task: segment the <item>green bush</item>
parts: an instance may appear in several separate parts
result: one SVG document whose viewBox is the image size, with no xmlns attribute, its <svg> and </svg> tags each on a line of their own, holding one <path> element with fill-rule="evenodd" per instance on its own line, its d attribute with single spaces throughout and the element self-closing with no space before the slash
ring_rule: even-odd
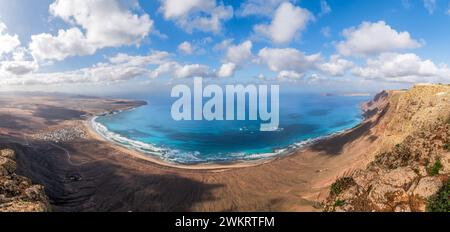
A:
<svg viewBox="0 0 450 232">
<path fill-rule="evenodd" d="M 338 179 L 336 182 L 331 185 L 331 194 L 335 196 L 339 194 L 343 191 L 355 184 L 355 182 L 353 178 L 351 177 L 345 177 Z"/>
<path fill-rule="evenodd" d="M 343 200 L 339 200 L 339 199 L 335 201 L 334 207 L 340 207 L 345 205 L 345 201 Z"/>
<path fill-rule="evenodd" d="M 441 161 L 439 159 L 437 160 L 436 160 L 434 164 L 430 167 L 428 171 L 429 175 L 434 176 L 438 175 L 440 170 L 441 170 L 443 166 L 442 165 Z"/>
<path fill-rule="evenodd" d="M 435 196 L 431 197 L 428 201 L 427 210 L 429 212 L 450 212 L 450 180 L 448 180 Z"/>
</svg>

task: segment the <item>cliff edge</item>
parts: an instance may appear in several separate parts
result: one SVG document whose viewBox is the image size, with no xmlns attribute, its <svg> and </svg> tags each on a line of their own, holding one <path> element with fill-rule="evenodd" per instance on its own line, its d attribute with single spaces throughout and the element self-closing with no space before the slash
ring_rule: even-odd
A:
<svg viewBox="0 0 450 232">
<path fill-rule="evenodd" d="M 8 149 L 0 150 L 0 212 L 43 212 L 50 211 L 50 205 L 44 191 L 44 187 L 40 185 L 33 185 L 29 179 L 16 174 L 15 151 Z"/>
<path fill-rule="evenodd" d="M 360 169 L 339 178 L 331 186 L 329 196 L 325 204 L 325 211 L 405 212 L 442 211 L 446 212 L 450 211 L 450 114 L 450 85 L 416 85 L 412 89 L 403 91 L 385 91 L 377 95 L 373 100 L 364 106 L 367 120 L 378 122 L 371 130 L 379 145 L 377 150 L 370 156 L 375 158 L 364 168 Z"/>
</svg>

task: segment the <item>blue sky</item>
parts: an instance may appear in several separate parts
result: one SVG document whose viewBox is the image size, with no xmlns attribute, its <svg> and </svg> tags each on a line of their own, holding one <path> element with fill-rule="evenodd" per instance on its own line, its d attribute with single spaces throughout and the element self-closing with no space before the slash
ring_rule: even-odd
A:
<svg viewBox="0 0 450 232">
<path fill-rule="evenodd" d="M 161 0 L 157 1 L 93 0 L 80 1 L 72 0 L 0 0 L 0 90 L 28 89 L 33 90 L 60 90 L 75 91 L 93 89 L 102 91 L 119 90 L 151 89 L 161 85 L 169 86 L 176 82 L 189 82 L 194 76 L 202 76 L 213 82 L 234 83 L 240 82 L 253 83 L 280 83 L 297 89 L 377 91 L 381 89 L 406 87 L 419 82 L 449 82 L 450 69 L 446 66 L 450 61 L 450 9 L 448 0 L 299 0 L 295 1 L 279 0 L 223 0 Z"/>
</svg>

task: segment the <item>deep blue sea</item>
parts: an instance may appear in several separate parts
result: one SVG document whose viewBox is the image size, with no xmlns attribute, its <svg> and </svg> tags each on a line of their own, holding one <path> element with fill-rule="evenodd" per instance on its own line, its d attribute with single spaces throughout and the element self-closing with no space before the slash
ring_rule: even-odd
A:
<svg viewBox="0 0 450 232">
<path fill-rule="evenodd" d="M 248 160 L 267 159 L 299 147 L 312 140 L 333 134 L 356 126 L 362 119 L 360 106 L 364 102 L 369 100 L 371 96 L 325 96 L 317 94 L 284 93 L 280 94 L 280 130 L 272 132 L 263 132 L 259 131 L 261 122 L 255 121 L 174 121 L 171 116 L 171 106 L 175 99 L 163 94 L 151 94 L 144 97 L 149 104 L 132 110 L 95 118 L 93 124 L 99 133 L 108 139 L 123 146 L 140 151 L 172 163 L 189 164 L 215 162 L 227 162 L 241 160 Z M 141 95 L 138 99 L 142 99 Z"/>
</svg>

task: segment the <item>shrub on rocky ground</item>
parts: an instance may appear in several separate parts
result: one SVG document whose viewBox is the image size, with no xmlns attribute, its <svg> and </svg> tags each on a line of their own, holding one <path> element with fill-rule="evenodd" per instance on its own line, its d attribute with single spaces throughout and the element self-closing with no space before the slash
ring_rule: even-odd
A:
<svg viewBox="0 0 450 232">
<path fill-rule="evenodd" d="M 447 180 L 447 181 L 439 191 L 438 193 L 429 199 L 427 207 L 427 211 L 430 212 L 450 212 L 450 180 Z"/>
<path fill-rule="evenodd" d="M 439 172 L 442 168 L 443 167 L 441 162 L 438 158 L 432 166 L 428 168 L 428 172 L 430 176 L 435 176 L 439 174 Z"/>
<path fill-rule="evenodd" d="M 334 196 L 338 195 L 343 191 L 355 184 L 355 182 L 353 178 L 351 177 L 345 177 L 338 179 L 336 182 L 331 185 L 331 192 Z"/>
<path fill-rule="evenodd" d="M 380 154 L 375 157 L 375 161 L 373 163 L 374 165 L 378 165 L 388 169 L 396 169 L 396 168 L 408 166 L 411 162 L 417 159 L 417 158 L 411 151 L 409 146 L 405 146 L 401 144 L 397 144 L 392 151 L 386 152 Z"/>
</svg>

